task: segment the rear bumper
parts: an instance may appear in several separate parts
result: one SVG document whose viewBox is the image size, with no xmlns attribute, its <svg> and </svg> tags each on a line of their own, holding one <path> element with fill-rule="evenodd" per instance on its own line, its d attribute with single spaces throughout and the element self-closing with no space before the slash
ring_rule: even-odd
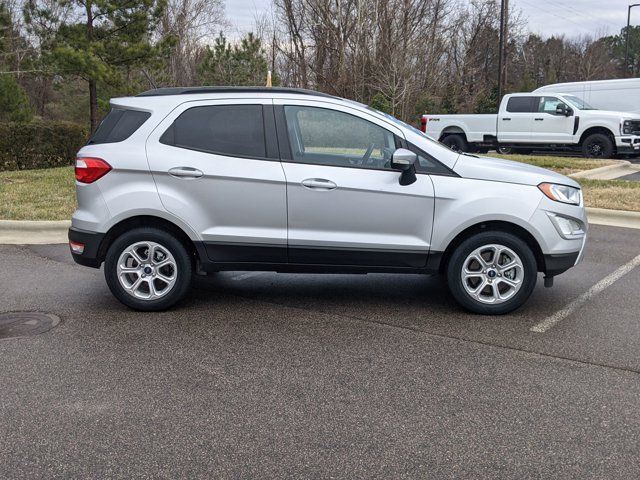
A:
<svg viewBox="0 0 640 480">
<path fill-rule="evenodd" d="M 78 243 L 85 245 L 82 254 L 75 253 L 71 250 L 71 254 L 75 262 L 81 265 L 94 268 L 99 268 L 103 260 L 101 257 L 100 247 L 105 234 L 77 229 L 73 227 L 69 229 L 68 236 L 70 242 Z"/>
</svg>

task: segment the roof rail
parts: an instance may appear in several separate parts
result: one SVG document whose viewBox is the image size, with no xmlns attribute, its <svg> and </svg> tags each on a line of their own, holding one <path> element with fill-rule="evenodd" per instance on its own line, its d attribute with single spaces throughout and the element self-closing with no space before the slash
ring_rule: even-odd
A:
<svg viewBox="0 0 640 480">
<path fill-rule="evenodd" d="M 138 94 L 137 97 L 163 96 L 196 94 L 219 93 L 287 93 L 335 98 L 334 96 L 324 93 L 306 89 L 282 87 L 259 87 L 223 86 L 204 86 L 200 87 L 167 87 L 150 90 Z"/>
</svg>

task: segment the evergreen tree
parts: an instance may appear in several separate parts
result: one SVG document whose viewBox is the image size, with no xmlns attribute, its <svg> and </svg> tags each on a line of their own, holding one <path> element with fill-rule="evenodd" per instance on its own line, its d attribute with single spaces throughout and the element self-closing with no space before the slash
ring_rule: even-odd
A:
<svg viewBox="0 0 640 480">
<path fill-rule="evenodd" d="M 90 120 L 92 132 L 98 124 L 98 83 L 117 84 L 122 82 L 122 77 L 130 69 L 143 66 L 151 59 L 158 56 L 158 46 L 151 43 L 150 36 L 161 16 L 166 5 L 166 0 L 60 0 L 60 3 L 71 7 L 73 11 L 83 12 L 78 23 L 62 23 L 51 40 L 51 54 L 50 61 L 56 73 L 77 75 L 87 82 L 89 91 Z M 32 24 L 36 15 L 43 16 L 50 15 L 51 9 L 36 0 L 29 0 L 25 10 L 25 19 Z"/>
<path fill-rule="evenodd" d="M 221 32 L 212 46 L 208 46 L 203 60 L 198 68 L 199 79 L 203 84 L 214 85 L 261 86 L 265 84 L 268 68 L 268 61 L 260 39 L 250 33 L 241 40 L 240 44 L 232 46 Z M 273 73 L 272 83 L 277 86 L 278 80 Z"/>
<path fill-rule="evenodd" d="M 17 35 L 9 9 L 4 1 L 0 1 L 0 121 L 28 121 L 33 117 L 33 112 L 28 98 L 23 88 L 17 81 L 10 69 L 13 61 L 12 48 L 15 42 Z"/>
</svg>

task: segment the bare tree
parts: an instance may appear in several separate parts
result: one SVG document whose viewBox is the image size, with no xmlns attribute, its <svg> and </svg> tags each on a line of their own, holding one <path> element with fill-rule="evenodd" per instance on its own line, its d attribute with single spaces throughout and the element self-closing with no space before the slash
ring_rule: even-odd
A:
<svg viewBox="0 0 640 480">
<path fill-rule="evenodd" d="M 212 42 L 217 33 L 227 25 L 224 10 L 224 0 L 168 0 L 166 12 L 160 24 L 159 37 L 170 41 L 170 51 L 166 70 L 167 82 L 173 85 L 193 85 L 196 81 L 196 67 L 205 44 Z"/>
</svg>

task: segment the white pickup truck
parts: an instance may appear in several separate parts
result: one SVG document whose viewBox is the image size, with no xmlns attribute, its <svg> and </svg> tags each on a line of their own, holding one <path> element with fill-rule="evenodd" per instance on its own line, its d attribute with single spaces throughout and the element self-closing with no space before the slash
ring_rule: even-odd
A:
<svg viewBox="0 0 640 480">
<path fill-rule="evenodd" d="M 509 151 L 529 153 L 533 150 L 569 150 L 582 152 L 583 156 L 593 158 L 609 158 L 619 155 L 640 155 L 640 115 L 630 113 L 596 110 L 574 95 L 546 93 L 517 93 L 503 96 L 498 115 L 484 114 L 456 115 L 422 115 L 421 127 L 423 132 L 453 149 L 465 152 L 485 153 L 490 149 L 497 149 L 505 153 Z"/>
</svg>

